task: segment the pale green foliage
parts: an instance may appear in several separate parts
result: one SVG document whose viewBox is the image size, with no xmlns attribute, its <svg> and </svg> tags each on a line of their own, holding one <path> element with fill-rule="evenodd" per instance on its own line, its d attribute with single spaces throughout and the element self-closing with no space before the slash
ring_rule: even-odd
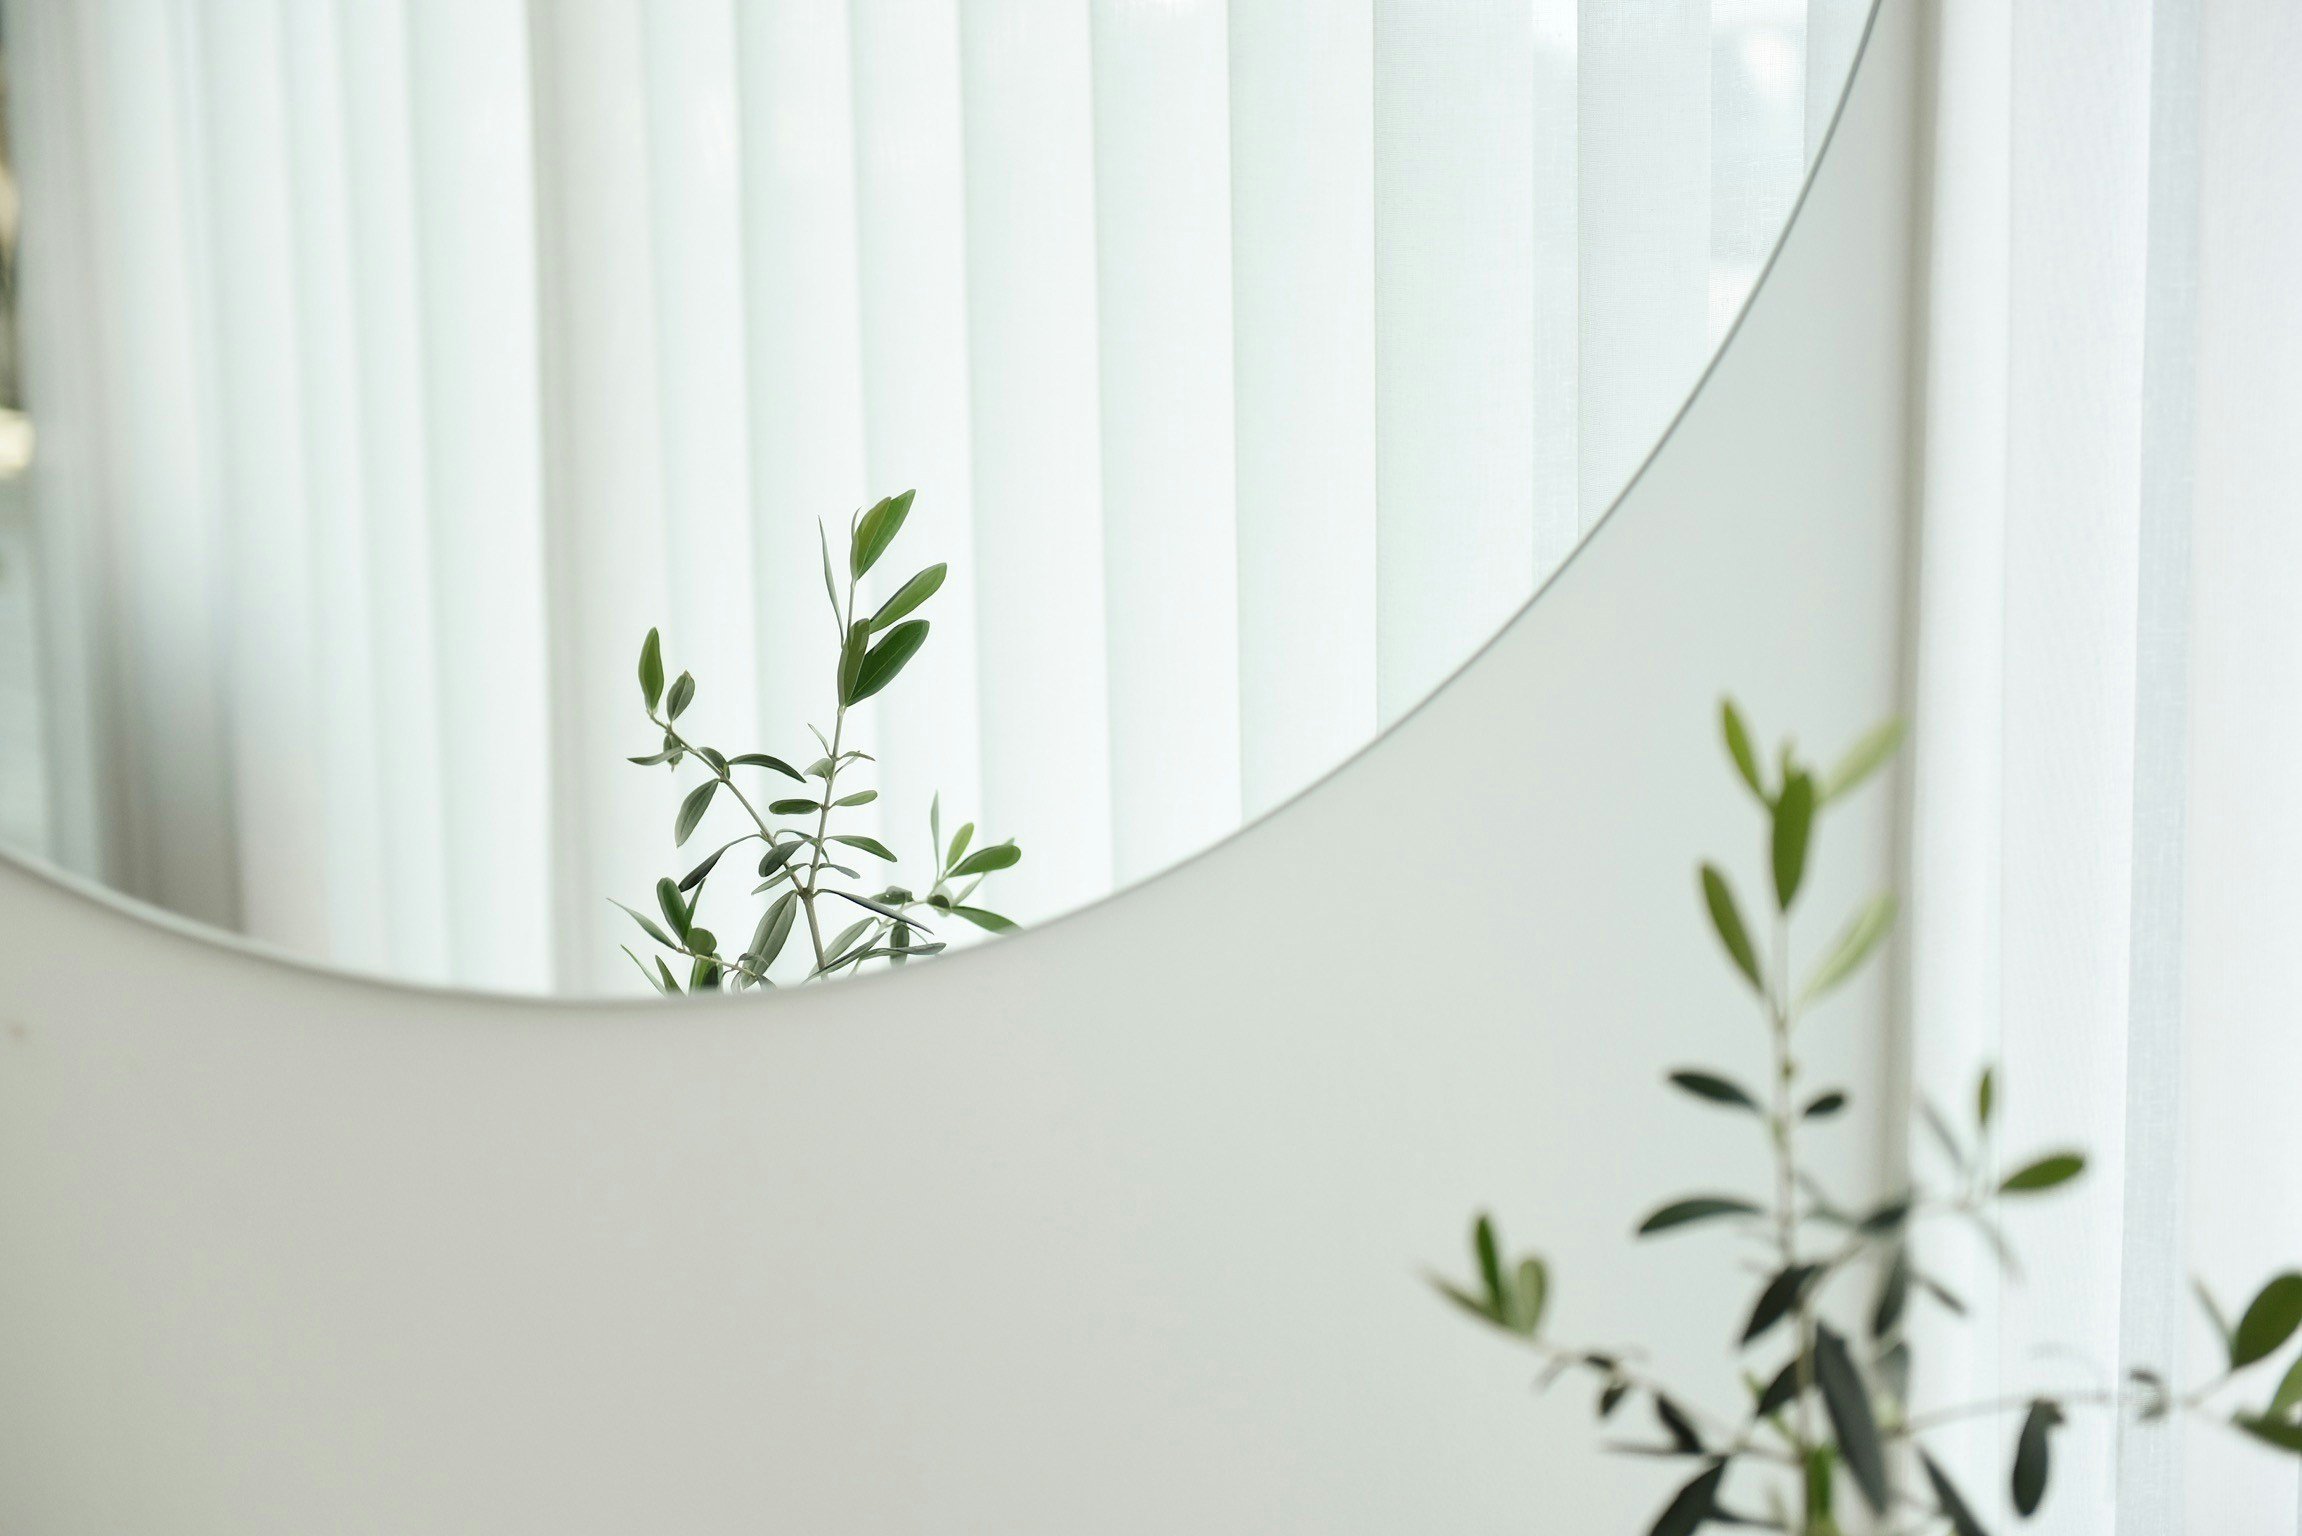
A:
<svg viewBox="0 0 2302 1536">
<path fill-rule="evenodd" d="M 785 758 L 754 751 L 730 757 L 689 739 L 676 724 L 695 698 L 695 679 L 684 671 L 667 687 L 660 634 L 651 629 L 639 654 L 638 679 L 649 722 L 662 734 L 659 751 L 629 760 L 642 766 L 700 764 L 707 774 L 683 794 L 673 825 L 674 846 L 684 846 L 722 794 L 741 808 L 750 828 L 714 849 L 679 879 L 660 879 L 654 896 L 661 921 L 625 906 L 649 941 L 683 958 L 685 982 L 661 954 L 650 964 L 626 949 L 651 984 L 664 993 L 772 986 L 771 972 L 788 952 L 800 955 L 796 979 L 811 981 L 857 972 L 874 962 L 895 966 L 942 951 L 935 927 L 952 918 L 994 933 L 1013 929 L 1011 920 L 974 902 L 985 878 L 1021 860 L 1014 841 L 973 848 L 974 826 L 963 825 L 947 843 L 941 831 L 939 798 L 929 809 L 929 873 L 919 887 L 871 883 L 843 859 L 897 864 L 896 852 L 875 836 L 834 830 L 837 813 L 872 803 L 878 792 L 852 785 L 870 755 L 846 746 L 849 710 L 893 684 L 928 638 L 929 621 L 910 617 L 938 592 L 947 572 L 940 562 L 914 574 L 869 616 L 857 616 L 858 584 L 889 550 L 910 514 L 914 493 L 907 491 L 858 514 L 850 523 L 846 581 L 836 577 L 827 538 L 821 538 L 824 587 L 834 626 L 834 718 L 829 735 L 811 726 L 823 754 L 803 770 Z M 695 919 L 705 885 L 739 847 L 738 868 L 750 863 L 751 843 L 761 845 L 752 894 L 763 906 L 747 943 L 732 951 Z M 759 806 L 737 783 L 738 769 L 757 769 L 806 787 Z"/>
<path fill-rule="evenodd" d="M 2151 1421 L 2179 1413 L 2220 1413 L 2211 1402 L 2239 1373 L 2279 1355 L 2302 1329 L 2302 1274 L 2275 1277 L 2232 1324 L 2200 1289 L 2228 1356 L 2228 1370 L 2181 1394 L 2158 1371 L 2135 1368 L 2116 1389 L 1977 1404 L 1914 1416 L 1907 1407 L 1912 1349 L 1905 1322 L 1915 1298 L 1963 1318 L 1965 1303 L 1915 1262 L 1910 1236 L 1921 1221 L 1952 1221 L 1974 1227 L 2009 1267 L 2013 1252 L 1996 1219 L 2000 1201 L 2066 1186 L 2085 1170 L 2083 1154 L 2056 1150 L 2002 1172 L 1995 1134 L 2002 1083 L 1986 1070 L 1976 1084 L 1971 1130 L 1959 1130 L 1929 1102 L 1915 1108 L 1941 1149 L 1948 1179 L 1942 1188 L 1909 1187 L 1864 1207 L 1840 1204 L 1799 1161 L 1800 1136 L 1846 1109 L 1848 1094 L 1835 1088 L 1809 1096 L 1792 1043 L 1809 1007 L 1858 975 L 1877 954 L 1893 923 L 1893 898 L 1882 893 L 1859 906 L 1803 979 L 1792 972 L 1792 910 L 1805 887 L 1821 818 L 1895 754 L 1903 732 L 1894 721 L 1865 734 L 1826 775 L 1802 764 L 1786 742 L 1771 780 L 1738 709 L 1728 700 L 1720 717 L 1729 762 L 1764 814 L 1765 889 L 1772 897 L 1764 951 L 1725 871 L 1708 862 L 1699 868 L 1700 905 L 1736 979 L 1758 998 L 1768 1049 L 1762 1092 L 1723 1069 L 1686 1067 L 1668 1074 L 1671 1087 L 1758 1130 L 1770 1148 L 1775 1187 L 1766 1195 L 1707 1191 L 1666 1201 L 1637 1227 L 1642 1237 L 1708 1226 L 1741 1240 L 1760 1280 L 1735 1349 L 1773 1352 L 1745 1375 L 1750 1399 L 1734 1413 L 1715 1417 L 1631 1362 L 1636 1351 L 1560 1344 L 1544 1330 L 1552 1276 L 1540 1257 L 1508 1258 L 1487 1215 L 1473 1223 L 1474 1283 L 1433 1282 L 1450 1300 L 1543 1358 L 1546 1383 L 1575 1372 L 1595 1380 L 1597 1417 L 1610 1420 L 1626 1402 L 1645 1400 L 1664 1439 L 1618 1448 L 1691 1462 L 1696 1467 L 1649 1528 L 1650 1536 L 1689 1536 L 1707 1525 L 1755 1527 L 1800 1536 L 1838 1536 L 1834 1500 L 1842 1475 L 1882 1530 L 1902 1536 L 1984 1536 L 1967 1499 L 1920 1443 L 1925 1431 L 1965 1418 L 2020 1413 L 2006 1486 L 2019 1515 L 2035 1513 L 2046 1495 L 2054 1438 L 2074 1405 L 2108 1407 Z M 2293 1361 L 2265 1406 L 2228 1414 L 2235 1427 L 2274 1447 L 2302 1453 L 2302 1359 Z M 1821 1300 L 1855 1275 L 1876 1276 L 1858 1339 L 1823 1322 Z"/>
</svg>

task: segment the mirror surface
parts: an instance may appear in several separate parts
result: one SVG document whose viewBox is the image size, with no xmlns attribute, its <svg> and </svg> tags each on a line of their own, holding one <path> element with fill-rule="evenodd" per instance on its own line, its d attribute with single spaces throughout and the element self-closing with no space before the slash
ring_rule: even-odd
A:
<svg viewBox="0 0 2302 1536">
<path fill-rule="evenodd" d="M 0 439 L 0 844 L 294 954 L 414 981 L 589 995 L 713 981 L 698 946 L 787 984 L 1056 915 L 1194 854 L 1329 771 L 1422 698 L 1512 615 L 1605 512 L 1697 381 L 1777 241 L 1842 92 L 1868 11 L 1860 0 L 1518 0 L 1514 3 L 910 0 L 797 3 L 390 0 L 359 6 L 0 3 L 7 99 Z M 657 893 L 739 838 L 692 898 Z"/>
</svg>

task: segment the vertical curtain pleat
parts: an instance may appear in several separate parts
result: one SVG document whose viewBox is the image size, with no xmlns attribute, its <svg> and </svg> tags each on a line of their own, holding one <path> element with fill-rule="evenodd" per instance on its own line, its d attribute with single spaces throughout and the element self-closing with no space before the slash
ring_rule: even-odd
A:
<svg viewBox="0 0 2302 1536">
<path fill-rule="evenodd" d="M 632 679 L 649 626 L 702 685 L 685 723 L 712 744 L 808 759 L 833 707 L 816 522 L 841 560 L 848 516 L 883 493 L 918 488 L 912 525 L 864 603 L 935 559 L 951 563 L 923 657 L 849 723 L 884 798 L 848 819 L 905 855 L 896 884 L 923 879 L 926 802 L 1027 848 L 993 900 L 1028 922 L 1182 858 L 1329 769 L 1463 661 L 1564 557 L 1650 446 L 1770 248 L 1826 91 L 1806 31 L 1860 15 L 1858 0 L 1446 0 L 1243 1 L 771 0 L 7 0 L 17 59 L 48 62 L 19 92 L 46 605 L 58 851 L 136 892 L 303 950 L 423 978 L 520 987 L 634 987 L 614 909 L 749 824 L 727 804 L 673 852 L 674 781 L 623 762 L 651 750 Z M 704 914 L 731 941 L 748 919 L 731 880 Z"/>
<path fill-rule="evenodd" d="M 1578 29 L 1580 296 L 1579 481 L 1585 525 L 1612 503 L 1654 445 L 1658 426 L 1674 411 L 1703 362 L 1711 306 L 1709 276 L 1712 192 L 1710 154 L 1712 47 L 1709 0 L 1581 0 Z"/>
<path fill-rule="evenodd" d="M 1110 706 L 1100 431 L 1091 38 L 1086 9 L 1047 0 L 963 0 L 961 14 L 978 636 L 985 821 L 990 832 L 1023 838 L 1028 856 L 1001 884 L 1001 898 L 1026 915 L 1048 913 L 1109 890 L 1113 876 Z"/>
<path fill-rule="evenodd" d="M 1238 825 L 1242 816 L 1230 169 L 1226 10 L 1211 0 L 1148 6 L 1133 0 L 1095 0 L 1090 9 L 1093 77 L 1099 363 L 1113 869 L 1117 881 L 1135 880 L 1206 845 Z"/>
<path fill-rule="evenodd" d="M 1534 380 L 1533 37 L 1525 0 L 1375 0 L 1374 114 L 1378 697 L 1380 719 L 1394 720 L 1452 671 L 1523 601 L 1536 575 L 1533 503 Z"/>
<path fill-rule="evenodd" d="M 1372 0 L 1307 7 L 1267 0 L 1239 0 L 1230 8 L 1229 93 L 1241 793 L 1246 814 L 1267 810 L 1357 749 L 1377 728 L 1377 687 Z"/>
</svg>

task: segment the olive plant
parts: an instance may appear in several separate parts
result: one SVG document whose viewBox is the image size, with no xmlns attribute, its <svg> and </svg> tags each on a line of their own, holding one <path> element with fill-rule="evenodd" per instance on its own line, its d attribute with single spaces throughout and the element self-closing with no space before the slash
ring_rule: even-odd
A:
<svg viewBox="0 0 2302 1536">
<path fill-rule="evenodd" d="M 1507 1257 L 1492 1219 L 1480 1214 L 1472 1230 L 1475 1277 L 1468 1286 L 1434 1281 L 1461 1308 L 1534 1352 L 1546 1386 L 1572 1373 L 1593 1381 L 1597 1419 L 1610 1422 L 1629 1404 L 1645 1404 L 1662 1439 L 1616 1449 L 1685 1460 L 1694 1469 L 1651 1527 L 1651 1536 L 1688 1536 L 1706 1525 L 1753 1527 L 1801 1536 L 1836 1536 L 1839 1484 L 1849 1482 L 1881 1530 L 1901 1536 L 1982 1536 L 1985 1528 L 1967 1498 L 1925 1446 L 1927 1432 L 1955 1422 L 2000 1415 L 2014 1424 L 2009 1485 L 2014 1510 L 2027 1519 L 2045 1499 L 2053 1440 L 2073 1408 L 2101 1409 L 2151 1422 L 2179 1414 L 2208 1414 L 2281 1451 L 2302 1454 L 2302 1358 L 2292 1363 L 2266 1401 L 2231 1411 L 2219 1405 L 2235 1378 L 2275 1358 L 2302 1328 L 2302 1273 L 2274 1277 L 2231 1324 L 2201 1286 L 2198 1292 L 2222 1339 L 2227 1366 L 2194 1387 L 2178 1390 L 2159 1369 L 2134 1367 L 2114 1387 L 2084 1392 L 2047 1391 L 1915 1413 L 1908 1406 L 1912 1343 L 1905 1322 L 1918 1300 L 1963 1317 L 1964 1301 L 1915 1261 L 1910 1239 L 1921 1222 L 1948 1220 L 1975 1228 L 2010 1270 L 2014 1252 L 1997 1219 L 2001 1204 L 2068 1185 L 2085 1171 L 2082 1152 L 2051 1150 L 1998 1173 L 1996 1073 L 1981 1072 L 1964 1129 L 1927 1101 L 1916 1105 L 1949 1175 L 1940 1188 L 1906 1187 L 1863 1209 L 1836 1200 L 1800 1159 L 1805 1134 L 1848 1108 L 1845 1090 L 1806 1084 L 1795 1044 L 1806 1011 L 1870 962 L 1895 919 L 1892 896 L 1876 895 L 1853 915 L 1802 981 L 1793 979 L 1790 918 L 1806 877 L 1818 821 L 1895 753 L 1902 733 L 1897 721 L 1872 730 L 1826 773 L 1801 761 L 1787 742 L 1770 777 L 1732 700 L 1722 703 L 1723 737 L 1736 774 L 1765 813 L 1771 912 L 1763 950 L 1724 871 L 1707 862 L 1699 869 L 1700 900 L 1732 970 L 1756 1001 L 1769 1051 L 1763 1089 L 1747 1087 L 1723 1070 L 1690 1067 L 1669 1073 L 1668 1085 L 1703 1104 L 1747 1118 L 1771 1149 L 1772 1191 L 1687 1194 L 1664 1203 L 1637 1227 L 1641 1239 L 1713 1223 L 1747 1241 L 1761 1275 L 1734 1350 L 1743 1358 L 1767 1351 L 1744 1376 L 1749 1398 L 1732 1414 L 1714 1415 L 1637 1363 L 1634 1351 L 1564 1343 L 1545 1328 L 1551 1274 L 1540 1256 Z M 1823 1305 L 1855 1275 L 1874 1276 L 1874 1290 L 1828 1312 L 1863 1319 L 1842 1333 Z"/>
<path fill-rule="evenodd" d="M 946 844 L 941 829 L 939 795 L 930 804 L 929 873 L 917 890 L 896 883 L 874 886 L 842 858 L 898 863 L 896 852 L 874 836 L 833 830 L 836 813 L 873 803 L 878 791 L 852 783 L 871 756 L 847 743 L 851 711 L 892 684 L 929 637 L 929 622 L 913 616 L 942 586 L 948 567 L 940 562 L 915 573 L 869 615 L 858 614 L 858 585 L 892 545 L 910 512 L 915 493 L 907 490 L 856 514 L 849 524 L 845 581 L 836 577 L 827 537 L 818 527 L 837 655 L 831 732 L 809 726 L 823 752 L 804 772 L 783 758 L 758 751 L 729 756 L 687 738 L 676 724 L 695 698 L 695 678 L 684 670 L 666 688 L 660 634 L 651 628 L 641 649 L 637 672 L 648 720 L 662 735 L 659 750 L 629 761 L 677 771 L 692 758 L 707 774 L 683 795 L 673 824 L 674 845 L 684 846 L 722 792 L 742 808 L 753 828 L 714 849 L 680 878 L 660 878 L 654 895 L 662 921 L 618 902 L 654 944 L 686 960 L 685 986 L 662 953 L 649 964 L 624 948 L 658 992 L 741 990 L 775 985 L 769 973 L 797 931 L 804 929 L 804 981 L 855 973 L 875 961 L 897 966 L 944 950 L 933 925 L 951 917 L 995 933 L 1016 925 L 973 899 L 984 878 L 1018 863 L 1022 854 L 1013 840 L 977 847 L 973 823 L 961 825 Z M 728 854 L 753 842 L 761 845 L 752 896 L 768 898 L 748 943 L 731 955 L 695 917 L 703 891 Z M 764 813 L 736 781 L 738 769 L 755 769 L 808 787 L 768 800 Z"/>
</svg>

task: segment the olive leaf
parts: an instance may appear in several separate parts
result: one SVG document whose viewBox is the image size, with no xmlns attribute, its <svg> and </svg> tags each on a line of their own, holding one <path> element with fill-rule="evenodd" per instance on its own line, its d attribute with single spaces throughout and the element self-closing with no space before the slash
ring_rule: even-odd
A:
<svg viewBox="0 0 2302 1536">
<path fill-rule="evenodd" d="M 1706 906 L 1718 938 L 1733 962 L 1754 988 L 1764 992 L 1765 985 L 1756 953 L 1727 879 L 1715 865 L 1704 863 L 1699 871 Z"/>
</svg>

